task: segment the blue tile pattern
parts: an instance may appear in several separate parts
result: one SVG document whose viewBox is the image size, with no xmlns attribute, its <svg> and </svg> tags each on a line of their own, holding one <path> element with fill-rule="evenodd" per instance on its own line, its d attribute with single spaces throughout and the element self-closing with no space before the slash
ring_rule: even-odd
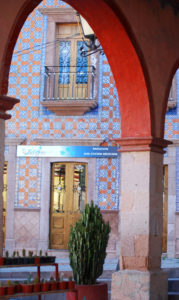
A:
<svg viewBox="0 0 179 300">
<path fill-rule="evenodd" d="M 40 104 L 43 98 L 44 84 L 44 71 L 46 56 L 48 49 L 46 42 L 47 24 L 48 18 L 40 13 L 37 8 L 31 14 L 26 21 L 23 27 L 16 44 L 10 70 L 9 85 L 9 95 L 14 96 L 21 99 L 20 105 L 16 105 L 11 112 L 13 118 L 6 122 L 6 135 L 10 138 L 27 138 L 27 144 L 34 144 L 34 139 L 41 138 L 53 138 L 57 139 L 64 138 L 101 138 L 107 141 L 111 139 L 120 137 L 120 112 L 119 105 L 120 95 L 118 96 L 113 77 L 105 55 L 99 56 L 98 79 L 98 107 L 82 116 L 63 117 L 59 117 L 49 111 Z M 96 170 L 96 200 L 102 209 L 118 209 L 119 205 L 119 189 L 120 159 L 97 159 Z M 28 185 L 29 195 L 25 199 L 25 180 L 20 177 L 24 177 L 27 170 L 26 164 L 20 157 L 17 161 L 17 172 L 16 176 L 17 182 L 15 201 L 15 207 L 19 207 L 23 206 L 23 198 L 25 204 L 35 208 L 40 206 L 40 201 L 39 195 L 40 187 L 38 180 L 41 176 L 41 161 L 40 159 L 35 163 L 39 171 L 32 168 L 30 169 L 31 175 L 37 178 L 37 182 L 31 178 Z M 165 139 L 179 139 L 179 71 L 177 71 L 177 107 L 169 110 L 166 114 L 165 131 Z M 39 7 L 70 7 L 65 2 L 57 0 L 43 0 Z M 179 211 L 179 192 L 178 188 L 179 176 L 177 178 L 177 211 Z M 177 148 L 177 177 L 178 175 L 179 156 L 179 151 Z M 27 165 L 35 165 L 32 159 Z M 33 189 L 36 190 L 37 195 L 35 196 Z M 7 154 L 8 149 L 6 146 L 5 150 Z M 110 192 L 114 189 L 115 193 Z"/>
<path fill-rule="evenodd" d="M 176 211 L 179 212 L 179 147 L 177 147 L 176 150 Z"/>
</svg>

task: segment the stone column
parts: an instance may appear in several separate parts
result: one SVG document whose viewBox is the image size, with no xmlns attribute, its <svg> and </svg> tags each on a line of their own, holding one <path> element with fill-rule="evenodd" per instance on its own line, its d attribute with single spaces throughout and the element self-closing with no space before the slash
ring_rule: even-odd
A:
<svg viewBox="0 0 179 300">
<path fill-rule="evenodd" d="M 162 212 L 163 200 L 162 202 L 163 186 L 162 182 L 163 174 L 163 147 L 167 146 L 168 142 L 164 140 L 148 138 L 144 139 L 137 138 L 135 139 L 121 139 L 116 142 L 121 145 L 121 200 L 120 217 L 121 221 L 120 228 L 120 271 L 113 274 L 112 281 L 112 300 L 149 300 L 168 299 L 168 292 L 167 275 L 160 270 L 162 247 L 162 220 L 163 222 Z"/>
<path fill-rule="evenodd" d="M 178 145 L 179 147 L 179 140 L 174 140 L 172 145 L 168 147 L 168 154 L 164 159 L 164 164 L 168 165 L 168 216 L 167 237 L 167 257 L 170 258 L 175 258 L 176 252 L 176 216 L 176 165 L 176 149 Z"/>
<path fill-rule="evenodd" d="M 0 256 L 2 256 L 3 250 L 3 198 L 2 194 L 3 190 L 3 178 L 4 160 L 4 146 L 5 128 L 5 121 L 2 119 L 0 119 L 0 246 Z"/>
<path fill-rule="evenodd" d="M 5 128 L 5 120 L 9 119 L 12 116 L 8 114 L 6 114 L 6 110 L 8 110 L 12 109 L 15 104 L 19 102 L 17 99 L 2 95 L 0 95 L 0 256 L 2 255 L 3 251 L 3 206 L 3 198 L 2 194 L 3 190 L 3 180 L 4 160 L 4 148 Z"/>
</svg>

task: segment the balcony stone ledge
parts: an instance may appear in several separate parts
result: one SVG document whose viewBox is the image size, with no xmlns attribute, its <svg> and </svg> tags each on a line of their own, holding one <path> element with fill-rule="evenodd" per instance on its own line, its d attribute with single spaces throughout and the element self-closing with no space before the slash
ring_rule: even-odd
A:
<svg viewBox="0 0 179 300">
<path fill-rule="evenodd" d="M 47 100 L 41 101 L 41 105 L 45 107 L 49 110 L 54 113 L 58 116 L 81 116 L 88 112 L 97 107 L 98 103 L 96 99 L 92 100 L 78 99 L 74 99 L 72 100 Z"/>
</svg>

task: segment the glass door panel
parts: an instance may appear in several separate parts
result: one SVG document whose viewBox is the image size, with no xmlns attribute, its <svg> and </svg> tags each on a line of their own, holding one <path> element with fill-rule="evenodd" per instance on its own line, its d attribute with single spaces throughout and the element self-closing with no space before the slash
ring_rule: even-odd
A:
<svg viewBox="0 0 179 300">
<path fill-rule="evenodd" d="M 3 180 L 3 194 L 2 192 L 3 198 L 3 247 L 5 247 L 6 230 L 6 215 L 7 199 L 7 186 L 8 166 L 7 162 L 6 161 L 4 165 Z"/>
<path fill-rule="evenodd" d="M 73 206 L 74 211 L 78 211 L 78 210 L 82 211 L 83 210 L 85 205 L 86 187 L 86 170 L 85 165 L 77 164 L 79 165 L 74 165 L 73 185 L 73 191 L 74 203 L 73 201 L 74 208 Z"/>
<path fill-rule="evenodd" d="M 65 181 L 66 169 L 65 165 L 58 165 L 54 167 L 54 172 L 53 176 L 54 176 L 53 182 L 54 180 L 53 189 L 53 208 L 52 206 L 53 213 L 59 213 L 59 212 L 63 213 L 64 211 L 65 195 L 66 197 L 65 186 Z"/>
<path fill-rule="evenodd" d="M 168 229 L 167 231 L 168 223 L 168 165 L 165 165 L 163 168 L 163 229 L 162 246 L 162 252 L 165 253 L 167 252 L 167 237 Z"/>
<path fill-rule="evenodd" d="M 83 210 L 86 202 L 87 176 L 87 164 L 81 163 L 70 163 L 56 163 L 52 164 L 51 189 L 50 221 L 50 248 L 55 249 L 67 249 L 67 246 L 70 229 L 70 225 L 72 225 L 78 220 L 80 216 L 81 210 Z"/>
<path fill-rule="evenodd" d="M 56 79 L 56 86 L 59 88 L 56 88 L 57 93 L 56 98 L 63 99 L 87 99 L 90 95 L 90 91 L 88 91 L 88 87 L 89 67 L 88 68 L 89 61 L 89 57 L 82 57 L 80 50 L 82 44 L 86 51 L 87 47 L 81 39 L 79 39 L 80 34 L 78 24 L 61 24 L 57 26 L 57 40 L 59 40 L 57 47 L 56 61 L 59 66 L 59 75 L 58 82 Z M 86 44 L 88 43 L 86 40 Z"/>
</svg>

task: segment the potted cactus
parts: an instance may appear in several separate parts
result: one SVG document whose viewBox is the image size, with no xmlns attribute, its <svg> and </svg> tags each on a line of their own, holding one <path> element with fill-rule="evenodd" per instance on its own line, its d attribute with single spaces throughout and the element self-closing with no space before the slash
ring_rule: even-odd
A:
<svg viewBox="0 0 179 300">
<path fill-rule="evenodd" d="M 41 288 L 41 284 L 40 284 L 38 276 L 35 276 L 34 280 L 33 283 L 34 281 L 33 292 L 40 292 Z"/>
<path fill-rule="evenodd" d="M 49 291 L 49 282 L 47 280 L 43 279 L 42 278 L 41 287 L 41 291 L 45 292 Z"/>
<path fill-rule="evenodd" d="M 12 260 L 9 256 L 9 251 L 6 251 L 5 254 L 5 265 L 11 265 L 12 264 Z"/>
<path fill-rule="evenodd" d="M 22 292 L 25 293 L 31 293 L 33 289 L 32 278 L 31 279 L 31 274 L 28 274 L 27 280 L 25 280 L 22 284 Z"/>
<path fill-rule="evenodd" d="M 50 290 L 56 290 L 57 288 L 57 283 L 52 275 L 50 278 L 49 284 L 50 288 Z"/>
<path fill-rule="evenodd" d="M 106 254 L 106 249 L 108 242 L 109 237 L 110 229 L 109 223 L 105 223 L 101 214 L 100 210 L 98 206 L 94 205 L 92 200 L 91 203 L 86 205 L 81 217 L 71 229 L 69 237 L 68 247 L 69 251 L 70 264 L 72 268 L 75 281 L 76 285 L 75 287 L 78 291 L 78 300 L 83 300 L 86 295 L 88 300 L 98 299 L 99 300 L 107 300 L 107 284 L 97 284 L 96 279 L 102 274 L 103 270 L 103 265 L 105 260 Z M 70 292 L 67 296 L 67 299 L 72 299 Z"/>
<path fill-rule="evenodd" d="M 22 289 L 22 287 L 20 282 L 16 280 L 15 282 L 14 280 L 15 289 L 15 293 L 21 293 Z"/>
<path fill-rule="evenodd" d="M 60 275 L 59 276 L 58 289 L 63 290 L 67 289 L 67 281 L 64 280 L 64 273 L 62 272 L 58 274 Z"/>
<path fill-rule="evenodd" d="M 15 290 L 15 287 L 11 280 L 8 280 L 6 286 L 6 291 L 7 295 L 11 295 L 14 294 Z"/>
<path fill-rule="evenodd" d="M 33 256 L 33 251 L 28 251 L 28 264 L 34 264 L 35 258 Z"/>
<path fill-rule="evenodd" d="M 18 257 L 15 255 L 17 254 L 16 251 L 13 251 L 12 258 L 12 265 L 18 265 Z"/>
<path fill-rule="evenodd" d="M 4 285 L 3 287 L 1 281 L 0 283 L 0 296 L 4 296 L 5 294 L 6 289 Z"/>
<path fill-rule="evenodd" d="M 70 289 L 71 290 L 75 288 L 75 281 L 73 281 L 73 277 L 70 275 L 68 278 L 68 289 Z"/>
<path fill-rule="evenodd" d="M 4 265 L 4 257 L 0 257 L 0 265 Z"/>
</svg>

